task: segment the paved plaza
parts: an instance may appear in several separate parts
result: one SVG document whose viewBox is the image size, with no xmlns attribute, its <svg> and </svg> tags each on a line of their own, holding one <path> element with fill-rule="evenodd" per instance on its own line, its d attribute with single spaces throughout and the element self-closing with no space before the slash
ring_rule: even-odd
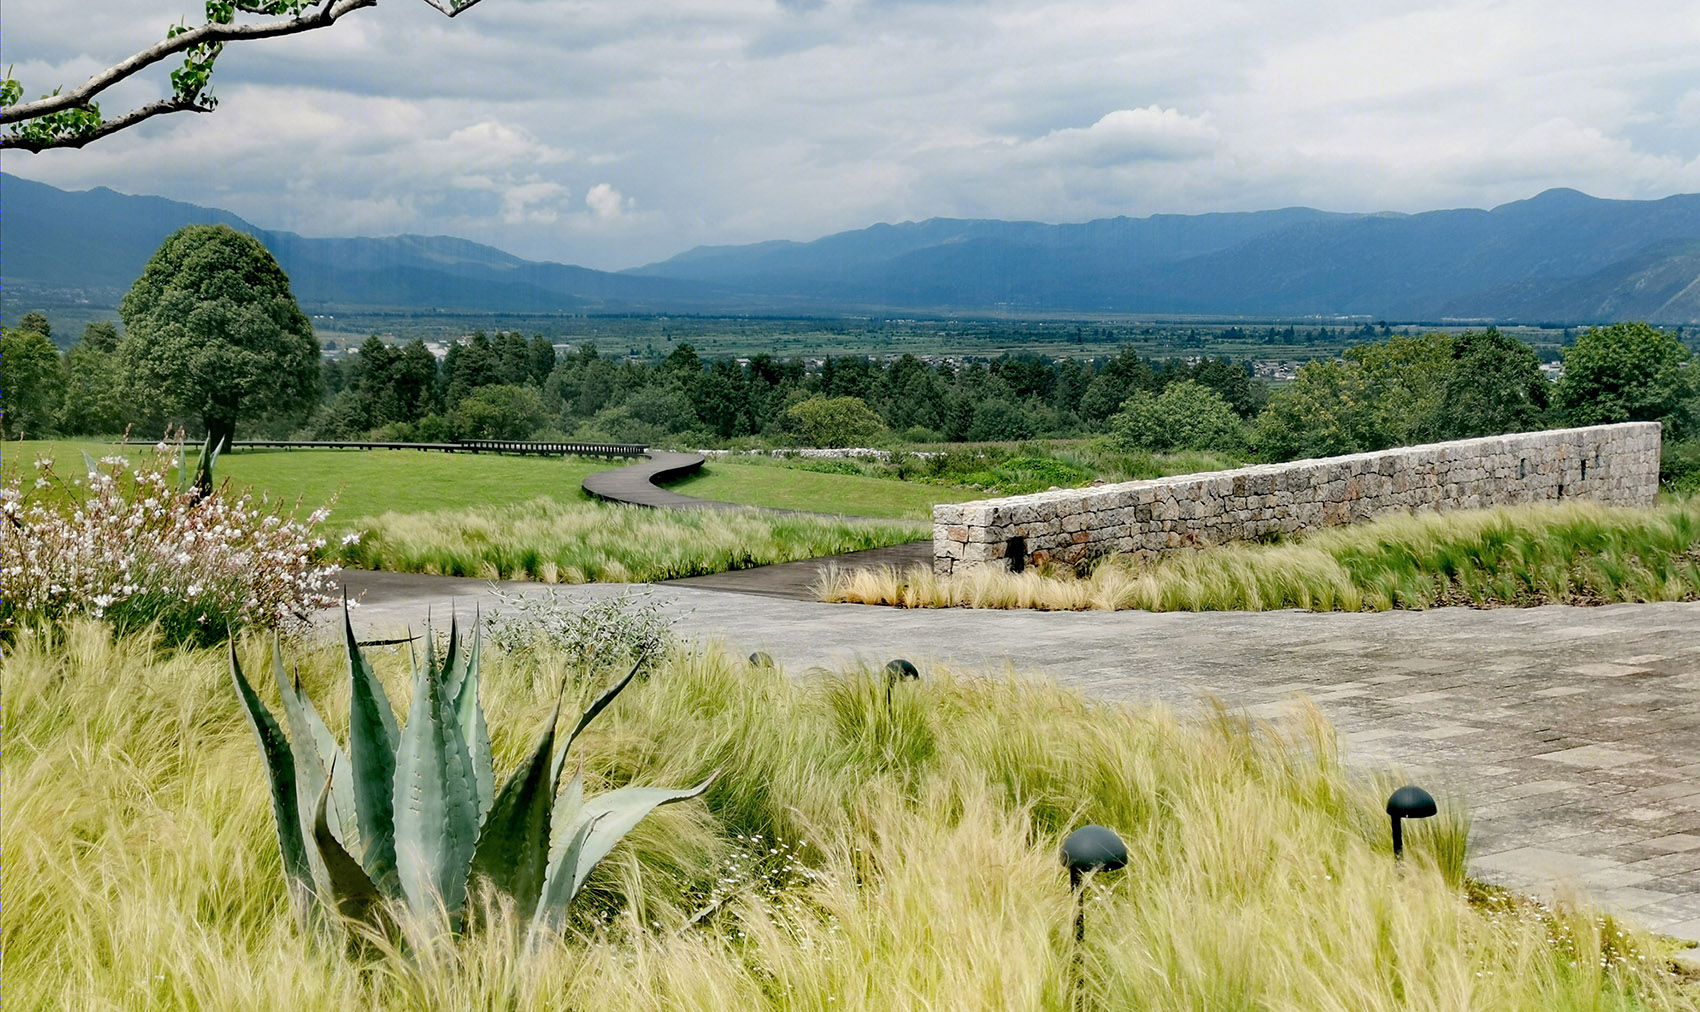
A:
<svg viewBox="0 0 1700 1012">
<path fill-rule="evenodd" d="M 1211 696 L 1260 716 L 1277 716 L 1301 696 L 1315 703 L 1342 733 L 1349 762 L 1367 769 L 1398 767 L 1443 798 L 1464 797 L 1473 811 L 1471 872 L 1481 879 L 1537 895 L 1576 894 L 1660 932 L 1700 940 L 1700 603 L 1380 613 L 1063 613 L 894 609 L 800 601 L 722 579 L 711 586 L 684 581 L 650 587 L 687 638 L 722 641 L 735 653 L 765 650 L 790 673 L 863 661 L 879 665 L 896 656 L 970 669 L 1038 671 L 1099 698 L 1133 702 L 1159 700 L 1185 710 Z M 452 599 L 464 611 L 495 604 L 485 581 L 352 571 L 345 574 L 351 594 L 364 596 L 354 621 L 361 637 L 398 632 Z M 633 591 L 618 585 L 564 587 L 506 583 L 503 591 L 554 594 L 589 600 Z"/>
</svg>

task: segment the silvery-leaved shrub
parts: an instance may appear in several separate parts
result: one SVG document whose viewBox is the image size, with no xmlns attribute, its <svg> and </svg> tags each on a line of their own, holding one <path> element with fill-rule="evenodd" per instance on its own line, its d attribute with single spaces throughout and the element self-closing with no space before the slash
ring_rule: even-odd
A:
<svg viewBox="0 0 1700 1012">
<path fill-rule="evenodd" d="M 328 591 L 337 567 L 319 564 L 317 553 L 325 542 L 313 532 L 328 514 L 320 508 L 302 520 L 266 497 L 210 487 L 210 459 L 205 453 L 192 481 L 178 482 L 168 477 L 173 463 L 163 442 L 152 457 L 132 467 L 124 457 L 86 458 L 85 475 L 67 480 L 56 473 L 52 458 L 36 460 L 33 477 L 26 472 L 0 487 L 0 640 L 28 621 L 57 622 L 77 614 L 106 619 L 121 629 L 156 623 L 167 640 L 207 644 L 222 640 L 230 629 L 252 624 L 289 631 L 304 627 L 313 611 L 335 603 Z"/>
<path fill-rule="evenodd" d="M 596 699 L 555 750 L 560 698 L 531 753 L 498 789 L 494 782 L 490 740 L 479 694 L 480 637 L 476 629 L 469 649 L 461 644 L 453 624 L 441 658 L 427 627 L 423 657 L 415 666 L 407 725 L 399 725 L 383 688 L 360 650 L 345 612 L 344 631 L 351 686 L 348 749 L 341 748 L 297 682 L 287 677 L 275 642 L 273 660 L 288 736 L 246 680 L 231 643 L 230 672 L 265 761 L 287 886 L 300 907 L 319 907 L 381 928 L 396 908 L 427 924 L 446 917 L 451 928 L 464 928 L 469 898 L 485 886 L 510 899 L 518 919 L 534 932 L 557 932 L 590 872 L 655 807 L 701 795 L 713 778 L 687 789 L 629 786 L 586 799 L 582 770 L 561 786 L 565 757 L 574 739 L 634 679 L 636 668 Z"/>
<path fill-rule="evenodd" d="M 504 593 L 497 589 L 498 605 L 485 620 L 492 642 L 506 650 L 527 649 L 546 644 L 562 653 L 571 665 L 591 668 L 612 663 L 629 663 L 640 657 L 659 658 L 675 643 L 663 605 L 646 592 L 589 600 L 558 597 L 550 594 L 529 595 Z"/>
</svg>

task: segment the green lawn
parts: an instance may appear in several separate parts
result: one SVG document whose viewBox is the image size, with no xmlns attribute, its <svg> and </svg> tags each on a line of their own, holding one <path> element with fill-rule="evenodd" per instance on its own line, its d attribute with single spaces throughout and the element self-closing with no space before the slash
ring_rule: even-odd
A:
<svg viewBox="0 0 1700 1012">
<path fill-rule="evenodd" d="M 744 504 L 825 513 L 928 521 L 935 503 L 964 501 L 976 497 L 974 491 L 861 476 L 823 473 L 794 468 L 717 462 L 705 465 L 701 473 L 670 485 L 670 489 L 681 494 Z"/>
<path fill-rule="evenodd" d="M 579 485 L 587 474 L 620 464 L 591 458 L 556 458 L 437 453 L 408 450 L 265 450 L 239 449 L 219 457 L 214 474 L 238 487 L 250 487 L 289 502 L 299 497 L 308 508 L 336 498 L 329 525 L 338 528 L 388 512 L 408 514 L 486 506 L 508 506 L 546 497 L 561 503 L 585 502 L 588 498 Z M 134 460 L 151 452 L 148 446 L 67 440 L 6 443 L 0 470 L 8 478 L 16 466 L 27 468 L 37 456 L 54 456 L 62 475 L 76 474 L 80 450 L 98 458 L 120 452 Z"/>
<path fill-rule="evenodd" d="M 218 458 L 215 476 L 290 501 L 299 496 L 310 507 L 337 497 L 329 524 L 339 529 L 384 513 L 408 514 L 515 505 L 546 497 L 563 504 L 588 501 L 580 483 L 588 475 L 623 463 L 592 458 L 551 458 L 439 453 L 408 450 L 273 450 L 237 449 Z M 743 504 L 843 515 L 928 521 L 933 503 L 959 501 L 976 496 L 968 490 L 849 475 L 827 474 L 782 467 L 717 463 L 705 466 L 702 474 L 669 486 L 682 494 Z M 80 451 L 99 457 L 119 452 L 134 460 L 152 451 L 146 444 L 121 445 L 87 440 L 6 442 L 0 452 L 0 478 L 42 456 L 55 456 L 61 475 L 76 474 Z"/>
</svg>

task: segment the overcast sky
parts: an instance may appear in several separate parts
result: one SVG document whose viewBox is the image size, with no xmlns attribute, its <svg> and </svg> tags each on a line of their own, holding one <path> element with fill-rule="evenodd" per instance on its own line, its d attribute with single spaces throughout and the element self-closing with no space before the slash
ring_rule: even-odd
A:
<svg viewBox="0 0 1700 1012">
<path fill-rule="evenodd" d="M 1651 198 L 1700 189 L 1700 3 L 1547 0 L 1433 3 L 1087 0 L 1052 5 L 1001 0 L 669 0 L 590 4 L 565 0 L 486 0 L 451 21 L 418 0 L 386 0 L 318 33 L 231 46 L 217 64 L 218 112 L 170 117 L 75 151 L 5 154 L 4 170 L 73 190 L 99 185 L 227 208 L 260 226 L 312 235 L 458 234 L 529 257 L 617 269 L 665 258 L 695 245 L 810 238 L 874 223 L 951 216 L 1061 221 L 1305 205 L 1344 212 L 1493 206 L 1561 185 L 1609 198 Z M 31 97 L 85 76 L 157 40 L 178 17 L 199 21 L 199 7 L 177 0 L 11 0 L 5 7 L 5 60 Z M 165 94 L 163 70 L 106 98 L 106 113 Z"/>
</svg>

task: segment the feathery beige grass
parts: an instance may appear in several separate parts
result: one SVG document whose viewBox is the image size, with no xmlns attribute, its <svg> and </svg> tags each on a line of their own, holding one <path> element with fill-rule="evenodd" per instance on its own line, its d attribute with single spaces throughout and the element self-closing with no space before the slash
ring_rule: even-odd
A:
<svg viewBox="0 0 1700 1012">
<path fill-rule="evenodd" d="M 592 790 L 630 781 L 676 783 L 725 768 L 705 799 L 659 811 L 600 867 L 565 939 L 528 953 L 500 926 L 474 938 L 350 956 L 297 926 L 286 901 L 261 762 L 233 697 L 220 651 L 169 650 L 87 623 L 21 636 L 5 656 L 0 781 L 6 803 L 0 936 L 5 951 L 4 1009 L 381 1011 L 411 1009 L 973 1010 L 1071 1008 L 1072 904 L 1056 850 L 1065 832 L 1088 820 L 1114 827 L 1130 843 L 1130 867 L 1089 882 L 1082 1009 L 1529 1010 L 1694 1009 L 1691 995 L 1647 958 L 1647 939 L 1587 914 L 1548 914 L 1525 904 L 1474 907 L 1459 886 L 1465 823 L 1454 816 L 1416 827 L 1404 867 L 1392 864 L 1380 802 L 1388 782 L 1368 786 L 1341 766 L 1332 732 L 1314 715 L 1276 728 L 1213 710 L 1192 717 L 1095 703 L 1040 681 L 927 671 L 886 704 L 883 675 L 861 670 L 797 681 L 708 651 L 677 654 L 625 694 L 581 742 Z M 549 654 L 489 654 L 484 679 L 498 769 L 512 768 L 548 713 L 561 671 Z M 287 648 L 326 716 L 346 712 L 346 687 L 335 648 Z M 406 658 L 378 655 L 379 676 L 401 698 Z M 588 697 L 608 674 L 574 672 L 568 694 Z M 265 642 L 241 641 L 254 670 L 266 670 Z"/>
<path fill-rule="evenodd" d="M 714 573 L 898 544 L 926 537 L 925 527 L 900 521 L 841 520 L 805 515 L 780 515 L 751 510 L 662 510 L 605 503 L 560 503 L 541 498 L 528 504 L 419 514 L 387 514 L 361 523 L 364 533 L 359 543 L 342 547 L 338 561 L 349 567 L 456 576 L 572 584 L 590 582 L 645 582 Z"/>
<path fill-rule="evenodd" d="M 915 607 L 1028 608 L 1046 610 L 1262 610 L 1286 608 L 1357 611 L 1459 604 L 1479 606 L 1693 600 L 1700 596 L 1700 496 L 1641 510 L 1608 508 L 1594 504 L 1533 505 L 1441 513 L 1397 514 L 1355 526 L 1325 530 L 1294 542 L 1272 545 L 1233 544 L 1174 554 L 1145 564 L 1118 557 L 1102 559 L 1086 576 L 1051 566 L 1014 574 L 990 566 L 942 578 L 923 566 L 901 571 L 889 567 L 830 573 L 819 590 L 822 600 Z"/>
</svg>

